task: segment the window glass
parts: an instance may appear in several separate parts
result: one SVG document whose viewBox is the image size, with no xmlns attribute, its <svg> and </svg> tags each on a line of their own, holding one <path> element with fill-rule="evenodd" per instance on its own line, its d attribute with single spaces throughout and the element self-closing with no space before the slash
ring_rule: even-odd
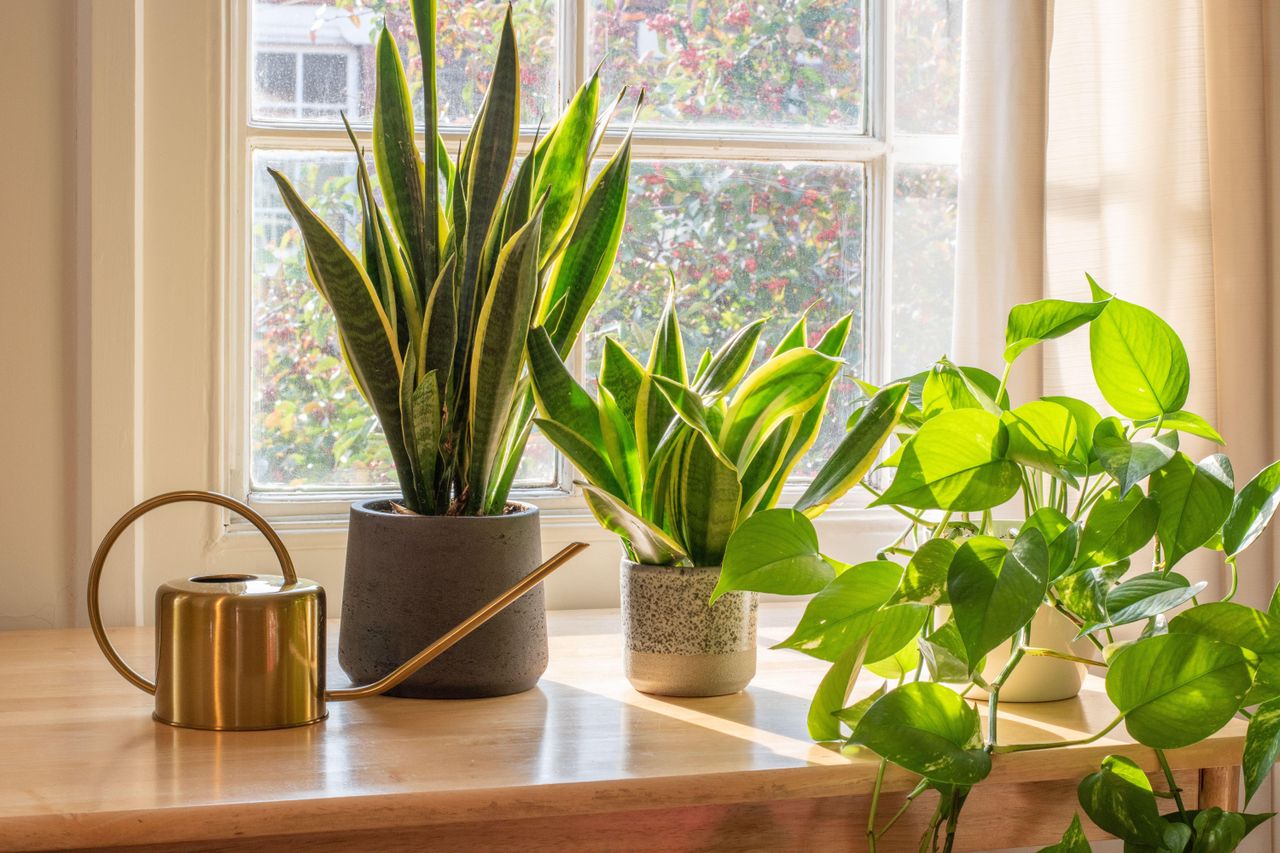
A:
<svg viewBox="0 0 1280 853">
<path fill-rule="evenodd" d="M 291 69 L 273 59 L 289 51 L 334 49 L 331 53 L 351 55 L 342 59 L 343 74 L 336 73 L 336 57 L 315 60 L 315 77 L 306 74 L 302 85 L 315 87 L 301 99 L 315 105 L 290 118 L 338 123 L 342 109 L 355 124 L 369 124 L 372 118 L 375 87 L 374 48 L 384 13 L 399 47 L 410 86 L 420 106 L 422 69 L 409 0 L 377 0 L 373 2 L 299 3 L 292 0 L 255 0 L 253 11 L 253 37 L 255 56 L 255 86 L 252 101 L 252 116 L 260 121 L 283 117 L 276 105 L 281 100 L 293 101 L 297 86 Z M 439 104 L 442 123 L 468 125 L 480 105 L 493 65 L 507 3 L 494 0 L 439 0 L 438 53 Z M 552 115 L 556 108 L 556 0 L 521 0 L 512 6 L 521 59 L 522 121 L 531 126 Z M 335 98 L 333 94 L 346 89 L 348 79 L 354 79 L 354 91 Z M 348 78 L 345 62 L 355 63 L 354 74 Z M 304 71 L 314 61 L 304 57 Z M 421 106 L 414 113 L 421 120 Z"/>
<path fill-rule="evenodd" d="M 960 50 L 963 0 L 896 0 L 895 13 L 895 120 L 898 130 L 908 133 L 933 134 L 955 134 L 959 130 Z"/>
<path fill-rule="evenodd" d="M 259 52 L 255 58 L 255 92 L 263 105 L 292 104 L 295 100 L 297 81 L 297 55 L 293 53 L 267 52 Z"/>
<path fill-rule="evenodd" d="M 951 338 L 958 179 L 955 166 L 899 166 L 895 175 L 894 199 L 891 375 L 896 377 L 908 375 L 924 369 L 949 350 Z"/>
<path fill-rule="evenodd" d="M 303 76 L 302 81 L 302 98 L 305 103 L 332 108 L 331 105 L 344 105 L 347 98 L 347 57 L 340 54 L 315 53 L 302 55 Z"/>
<path fill-rule="evenodd" d="M 789 2 L 750 2 L 746 0 L 589 0 L 591 66 L 601 63 L 607 92 L 626 84 L 647 90 L 642 120 L 657 125 L 738 125 L 839 128 L 860 131 L 863 126 L 863 8 L 861 0 L 793 0 Z"/>
</svg>

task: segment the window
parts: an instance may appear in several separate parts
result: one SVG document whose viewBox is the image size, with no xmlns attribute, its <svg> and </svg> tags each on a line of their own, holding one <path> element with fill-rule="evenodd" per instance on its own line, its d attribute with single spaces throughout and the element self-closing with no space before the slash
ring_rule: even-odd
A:
<svg viewBox="0 0 1280 853">
<path fill-rule="evenodd" d="M 584 332 L 579 367 L 593 377 L 605 334 L 616 336 L 634 351 L 646 351 L 673 272 L 691 359 L 754 316 L 768 316 L 767 344 L 807 308 L 814 332 L 850 311 L 856 320 L 845 355 L 849 368 L 837 384 L 816 460 L 838 440 L 857 390 L 853 375 L 882 380 L 924 368 L 950 337 L 957 184 L 959 52 L 962 0 L 517 0 L 514 6 L 523 67 L 522 148 L 598 64 L 607 98 L 624 86 L 647 91 L 639 120 L 628 218 L 616 269 Z M 306 279 L 297 236 L 264 170 L 279 167 L 353 246 L 358 242 L 353 156 L 339 121 L 340 110 L 367 136 L 373 95 L 372 44 L 384 12 L 400 43 L 412 87 L 420 88 L 421 68 L 407 0 L 318 4 L 256 0 L 241 27 L 246 91 L 234 123 L 245 169 L 235 258 L 247 282 L 239 308 L 244 380 L 231 389 L 243 402 L 242 482 L 246 492 L 295 501 L 394 487 L 390 461 L 375 419 L 346 376 L 327 310 Z M 456 148 L 483 94 L 505 3 L 482 0 L 440 0 L 441 133 Z M 570 478 L 552 449 L 534 436 L 519 476 L 520 488 L 562 489 Z M 626 111 L 613 123 L 620 136 Z"/>
</svg>

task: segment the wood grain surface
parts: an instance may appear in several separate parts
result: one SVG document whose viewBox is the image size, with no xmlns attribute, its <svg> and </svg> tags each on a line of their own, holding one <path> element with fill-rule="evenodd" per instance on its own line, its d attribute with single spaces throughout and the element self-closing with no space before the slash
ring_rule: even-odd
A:
<svg viewBox="0 0 1280 853">
<path fill-rule="evenodd" d="M 616 611 L 552 612 L 551 666 L 537 689 L 511 697 L 461 702 L 379 698 L 330 705 L 330 719 L 313 727 L 268 732 L 216 733 L 171 728 L 150 720 L 151 698 L 122 681 L 101 657 L 88 630 L 0 632 L 0 849 L 231 849 L 604 850 L 760 850 L 861 849 L 877 761 L 867 754 L 844 754 L 810 742 L 805 732 L 806 707 L 826 665 L 794 652 L 766 648 L 786 635 L 801 611 L 794 604 L 762 606 L 759 674 L 743 694 L 707 699 L 667 699 L 635 693 L 622 676 Z M 1074 786 L 1108 753 L 1126 753 L 1151 772 L 1158 768 L 1152 751 L 1132 743 L 1121 727 L 1093 745 L 998 756 L 991 776 L 967 804 L 958 848 L 976 850 L 1047 843 L 1061 834 L 1075 808 Z M 1090 678 L 1080 698 L 1057 703 L 1001 706 L 1000 742 L 1070 741 L 1098 730 L 1115 716 L 1098 679 Z M 1197 801 L 1201 768 L 1219 768 L 1203 782 L 1213 800 L 1231 797 L 1245 728 L 1235 721 L 1204 744 L 1168 753 L 1191 802 Z M 111 631 L 124 654 L 142 669 L 153 652 L 150 628 Z M 915 778 L 890 770 L 880 814 L 890 815 Z M 899 849 L 928 817 L 931 805 L 923 797 L 886 849 Z M 330 680 L 341 678 L 330 642 Z M 879 683 L 869 678 L 854 690 L 861 696 Z"/>
</svg>

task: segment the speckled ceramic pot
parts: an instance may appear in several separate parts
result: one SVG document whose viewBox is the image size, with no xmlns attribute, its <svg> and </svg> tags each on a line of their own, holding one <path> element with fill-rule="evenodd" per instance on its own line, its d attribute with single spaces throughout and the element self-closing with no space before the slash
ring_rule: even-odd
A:
<svg viewBox="0 0 1280 853">
<path fill-rule="evenodd" d="M 621 564 L 621 602 L 626 677 L 637 690 L 653 694 L 687 697 L 713 696 L 734 693 L 744 689 L 755 674 L 758 596 L 754 593 L 734 592 L 721 596 L 713 606 L 707 606 L 719 576 L 719 567 L 668 567 L 644 565 L 623 560 Z"/>
<path fill-rule="evenodd" d="M 379 679 L 534 570 L 542 562 L 538 508 L 520 503 L 502 516 L 454 517 L 392 514 L 385 499 L 354 504 L 351 510 L 339 643 L 339 664 L 356 684 Z M 531 689 L 547 667 L 548 653 L 543 585 L 539 584 L 388 694 L 416 698 L 473 698 L 505 695 Z"/>
</svg>

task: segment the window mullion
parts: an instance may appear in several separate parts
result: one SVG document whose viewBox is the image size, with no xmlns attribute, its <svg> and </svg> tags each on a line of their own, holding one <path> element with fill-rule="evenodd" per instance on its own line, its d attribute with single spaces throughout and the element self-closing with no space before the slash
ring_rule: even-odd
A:
<svg viewBox="0 0 1280 853">
<path fill-rule="evenodd" d="M 586 31 L 587 13 L 587 0 L 560 0 L 558 6 L 559 24 L 558 53 L 559 66 L 558 75 L 558 101 L 561 108 L 587 79 L 588 48 Z"/>
<path fill-rule="evenodd" d="M 864 313 L 869 322 L 867 338 L 868 374 L 880 384 L 890 379 L 891 365 L 893 306 L 892 281 L 894 103 L 894 3 L 890 0 L 869 0 L 869 35 L 870 71 L 871 133 L 882 141 L 883 153 L 868 169 L 870 198 L 868 231 L 873 231 L 863 243 L 872 247 L 876 257 L 869 259 L 866 293 L 869 297 Z"/>
</svg>

